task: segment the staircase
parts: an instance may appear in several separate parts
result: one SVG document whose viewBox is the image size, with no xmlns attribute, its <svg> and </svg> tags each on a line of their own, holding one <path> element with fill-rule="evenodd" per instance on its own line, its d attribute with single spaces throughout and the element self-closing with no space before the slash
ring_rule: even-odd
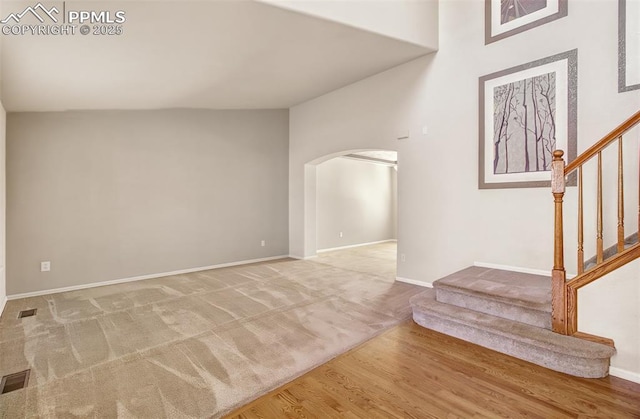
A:
<svg viewBox="0 0 640 419">
<path fill-rule="evenodd" d="M 551 278 L 542 276 L 478 267 L 471 267 L 433 282 L 435 287 L 411 298 L 414 321 L 420 325 L 553 370 L 584 378 L 604 378 L 608 373 L 610 359 L 615 353 L 615 349 L 607 345 L 556 333 L 551 330 Z"/>
<path fill-rule="evenodd" d="M 638 191 L 640 175 L 636 167 L 629 183 L 624 181 L 625 166 L 634 160 L 625 157 L 623 144 L 640 138 L 637 134 L 626 135 L 635 127 L 640 125 L 640 110 L 578 156 L 566 164 L 563 150 L 554 150 L 550 177 L 554 206 L 554 259 L 550 277 L 526 274 L 476 267 L 468 268 L 434 282 L 434 288 L 411 298 L 414 320 L 420 325 L 557 371 L 584 378 L 598 378 L 608 375 L 610 359 L 616 352 L 611 339 L 588 334 L 578 331 L 578 290 L 588 285 L 630 262 L 640 259 L 640 246 L 637 233 L 625 236 L 625 187 Z M 564 199 L 566 186 L 577 186 L 577 216 L 569 222 L 577 222 L 576 253 L 577 276 L 567 280 L 564 255 Z M 606 168 L 609 172 L 609 179 L 615 179 L 616 210 L 615 219 L 605 220 L 605 186 L 603 172 Z M 585 217 L 596 226 L 595 239 L 596 255 L 585 262 Z M 605 237 L 605 223 L 616 223 L 615 241 Z M 590 181 L 583 168 L 588 163 L 595 165 L 596 177 Z M 640 203 L 634 203 L 634 217 L 640 222 Z M 613 146 L 617 144 L 617 153 L 602 153 Z M 595 195 L 584 194 L 585 183 Z M 635 144 L 634 156 L 640 151 L 640 145 Z M 616 245 L 605 249 L 605 241 Z M 612 205 L 609 198 L 606 206 Z M 595 214 L 588 209 L 595 208 Z"/>
</svg>

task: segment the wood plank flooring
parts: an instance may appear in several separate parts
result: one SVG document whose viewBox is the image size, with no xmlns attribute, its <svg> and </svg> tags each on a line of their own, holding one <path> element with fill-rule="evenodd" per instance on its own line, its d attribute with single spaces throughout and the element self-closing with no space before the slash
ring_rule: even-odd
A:
<svg viewBox="0 0 640 419">
<path fill-rule="evenodd" d="M 582 379 L 555 372 L 421 327 L 410 321 L 392 329 L 351 351 L 340 356 L 227 416 L 227 418 L 473 418 L 521 417 L 534 418 L 566 418 L 585 417 L 608 418 L 640 418 L 640 385 L 614 377 L 599 379 Z"/>
</svg>

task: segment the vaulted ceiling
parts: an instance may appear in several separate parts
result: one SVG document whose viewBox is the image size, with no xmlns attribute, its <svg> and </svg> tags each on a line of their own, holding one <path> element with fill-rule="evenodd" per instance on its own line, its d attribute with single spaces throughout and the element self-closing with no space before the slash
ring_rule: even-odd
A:
<svg viewBox="0 0 640 419">
<path fill-rule="evenodd" d="M 335 22 L 253 1 L 168 1 L 42 2 L 46 6 L 59 4 L 67 10 L 85 9 L 127 12 L 121 35 L 84 35 L 62 36 L 2 35 L 2 101 L 7 111 L 60 111 L 64 110 L 193 108 L 228 109 L 287 108 L 431 52 L 430 48 Z M 2 1 L 1 19 L 35 5 L 35 1 Z"/>
</svg>

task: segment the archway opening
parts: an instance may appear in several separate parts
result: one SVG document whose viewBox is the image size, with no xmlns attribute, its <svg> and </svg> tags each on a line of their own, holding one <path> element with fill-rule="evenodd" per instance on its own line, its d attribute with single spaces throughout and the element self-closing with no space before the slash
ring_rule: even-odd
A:
<svg viewBox="0 0 640 419">
<path fill-rule="evenodd" d="M 305 164 L 305 257 L 314 257 L 320 252 L 354 247 L 397 240 L 397 187 L 398 183 L 397 152 L 390 150 L 348 150 L 319 158 Z"/>
</svg>

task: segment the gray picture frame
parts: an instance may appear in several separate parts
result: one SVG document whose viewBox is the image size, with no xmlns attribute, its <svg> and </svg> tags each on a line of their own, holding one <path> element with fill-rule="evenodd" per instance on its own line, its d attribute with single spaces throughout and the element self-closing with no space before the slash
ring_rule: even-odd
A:
<svg viewBox="0 0 640 419">
<path fill-rule="evenodd" d="M 550 2 L 557 3 L 558 7 L 555 13 L 549 14 L 532 21 L 524 20 L 521 25 L 516 22 L 513 28 L 501 33 L 494 34 L 492 30 L 495 22 L 493 17 L 494 7 L 493 2 L 498 0 L 485 0 L 485 45 L 487 45 L 500 40 L 523 32 L 567 16 L 568 14 L 568 0 L 549 0 Z M 541 11 L 549 8 L 548 3 Z M 516 4 L 518 0 L 510 0 Z"/>
<path fill-rule="evenodd" d="M 626 4 L 626 0 L 618 0 L 618 48 L 619 52 L 618 57 L 618 92 L 621 93 L 640 89 L 640 83 L 632 84 L 627 84 L 627 41 L 626 37 L 628 21 Z"/>
<path fill-rule="evenodd" d="M 578 50 L 574 49 L 486 75 L 479 78 L 479 147 L 478 184 L 479 189 L 529 188 L 540 187 L 550 187 L 551 172 L 546 170 L 531 172 L 540 177 L 547 176 L 541 173 L 548 173 L 548 180 L 530 180 L 532 181 L 514 179 L 518 177 L 509 173 L 502 173 L 498 175 L 502 181 L 488 180 L 485 175 L 487 167 L 493 167 L 495 176 L 495 156 L 487 155 L 487 141 L 491 141 L 491 150 L 495 144 L 494 139 L 497 127 L 493 124 L 494 130 L 491 138 L 486 139 L 487 116 L 484 111 L 490 82 L 495 79 L 499 79 L 509 76 L 517 79 L 521 75 L 535 73 L 537 67 L 541 67 L 551 63 L 556 63 L 560 66 L 566 61 L 566 91 L 567 97 L 562 99 L 567 105 L 565 122 L 562 127 L 554 125 L 554 132 L 560 134 L 565 140 L 561 145 L 565 152 L 565 158 L 568 163 L 577 156 L 577 89 L 578 85 L 577 70 L 577 58 Z M 568 186 L 575 186 L 575 179 L 569 179 Z M 492 119 L 495 111 L 490 110 Z M 527 77 L 522 78 L 526 85 Z M 556 138 L 554 133 L 554 142 Z"/>
</svg>

